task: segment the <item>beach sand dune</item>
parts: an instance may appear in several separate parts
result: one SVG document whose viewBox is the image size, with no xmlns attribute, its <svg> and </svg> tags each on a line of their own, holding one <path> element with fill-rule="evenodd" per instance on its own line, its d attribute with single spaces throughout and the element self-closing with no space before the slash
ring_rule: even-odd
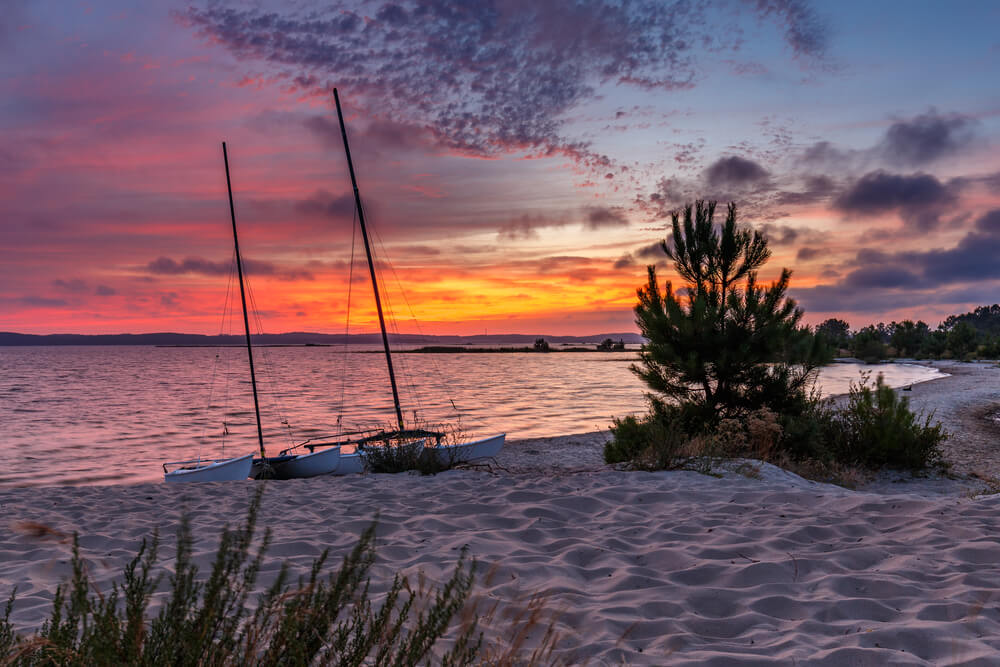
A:
<svg viewBox="0 0 1000 667">
<path fill-rule="evenodd" d="M 261 519 L 274 530 L 273 561 L 265 568 L 264 580 L 274 576 L 280 559 L 287 559 L 302 572 L 325 547 L 339 560 L 378 513 L 379 517 L 376 581 L 387 581 L 397 571 L 444 581 L 465 544 L 484 572 L 476 591 L 482 609 L 498 604 L 486 640 L 509 636 L 504 614 L 526 607 L 534 595 L 557 615 L 558 657 L 568 662 L 654 664 L 993 664 L 1000 652 L 1000 496 L 967 498 L 859 493 L 803 480 L 769 465 L 750 478 L 731 472 L 720 478 L 689 472 L 593 472 L 552 477 L 496 475 L 478 471 L 452 471 L 428 479 L 404 474 L 304 480 L 267 484 Z M 11 526 L 0 535 L 0 582 L 19 587 L 14 619 L 25 630 L 43 621 L 56 583 L 68 575 L 68 532 L 77 531 L 94 579 L 105 587 L 156 526 L 164 537 L 163 556 L 168 565 L 173 554 L 172 535 L 183 511 L 189 514 L 196 534 L 195 559 L 207 570 L 223 524 L 240 522 L 257 485 L 227 483 L 179 488 L 157 485 L 6 490 L 0 493 L 0 502 Z"/>
</svg>

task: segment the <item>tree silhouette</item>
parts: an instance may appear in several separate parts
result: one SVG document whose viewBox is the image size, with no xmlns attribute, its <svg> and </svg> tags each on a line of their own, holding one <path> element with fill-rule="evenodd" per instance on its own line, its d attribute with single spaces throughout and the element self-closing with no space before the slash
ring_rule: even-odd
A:
<svg viewBox="0 0 1000 667">
<path fill-rule="evenodd" d="M 802 313 L 786 295 L 791 273 L 786 268 L 769 287 L 757 283 L 757 271 L 770 257 L 766 236 L 737 226 L 737 207 L 731 202 L 725 222 L 719 228 L 713 223 L 716 203 L 699 201 L 672 215 L 672 239 L 661 244 L 685 285 L 676 292 L 669 280 L 661 292 L 653 265 L 648 267 L 648 284 L 637 291 L 636 321 L 647 342 L 640 352 L 641 363 L 631 368 L 655 392 L 694 411 L 703 424 L 721 417 L 736 416 L 765 406 L 782 414 L 800 410 L 826 352 L 819 339 L 799 324 Z"/>
</svg>

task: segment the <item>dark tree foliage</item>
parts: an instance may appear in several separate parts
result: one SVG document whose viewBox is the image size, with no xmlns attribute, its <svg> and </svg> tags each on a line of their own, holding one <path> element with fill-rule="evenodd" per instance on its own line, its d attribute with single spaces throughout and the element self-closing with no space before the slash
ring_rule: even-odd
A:
<svg viewBox="0 0 1000 667">
<path fill-rule="evenodd" d="M 952 315 L 945 319 L 941 326 L 946 330 L 951 330 L 960 322 L 966 322 L 971 325 L 980 333 L 991 335 L 1000 335 L 1000 304 L 994 304 L 990 306 L 982 306 L 978 307 L 971 312 L 960 315 Z"/>
<path fill-rule="evenodd" d="M 920 321 L 915 323 L 911 320 L 905 320 L 899 323 L 892 321 L 888 327 L 891 332 L 889 344 L 895 349 L 898 356 L 907 357 L 915 356 L 922 347 L 926 339 L 930 334 L 930 330 L 926 322 Z"/>
<path fill-rule="evenodd" d="M 886 346 L 883 341 L 883 336 L 875 325 L 869 325 L 856 332 L 852 339 L 850 348 L 853 356 L 868 363 L 876 363 L 887 356 Z"/>
<path fill-rule="evenodd" d="M 947 332 L 947 348 L 954 358 L 959 359 L 963 359 L 969 357 L 976 351 L 978 335 L 977 331 L 973 325 L 964 320 L 960 320 Z"/>
<path fill-rule="evenodd" d="M 947 334 L 942 328 L 931 332 L 923 342 L 920 352 L 922 356 L 934 358 L 939 358 L 944 355 L 947 349 Z"/>
<path fill-rule="evenodd" d="M 699 201 L 672 216 L 672 242 L 661 242 L 684 284 L 677 292 L 669 280 L 661 292 L 653 265 L 648 268 L 648 284 L 637 291 L 636 321 L 648 343 L 640 351 L 641 363 L 631 368 L 657 394 L 692 409 L 704 424 L 767 406 L 781 415 L 804 402 L 820 364 L 826 360 L 826 347 L 805 327 L 799 324 L 802 313 L 786 295 L 791 273 L 786 268 L 769 287 L 757 283 L 757 271 L 771 257 L 766 238 L 761 233 L 737 226 L 736 204 L 729 204 L 725 222 L 717 227 L 714 223 L 716 203 Z"/>
<path fill-rule="evenodd" d="M 829 318 L 817 326 L 815 332 L 823 337 L 828 344 L 837 350 L 848 348 L 850 340 L 850 325 L 845 320 L 834 318 Z"/>
</svg>

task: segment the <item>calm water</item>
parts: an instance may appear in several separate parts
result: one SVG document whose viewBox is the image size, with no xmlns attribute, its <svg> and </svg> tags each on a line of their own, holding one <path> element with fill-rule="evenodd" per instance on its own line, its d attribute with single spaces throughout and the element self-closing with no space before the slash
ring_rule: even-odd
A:
<svg viewBox="0 0 1000 667">
<path fill-rule="evenodd" d="M 135 483 L 162 479 L 162 461 L 249 453 L 257 445 L 245 351 L 238 348 L 115 347 L 0 347 L 0 439 L 6 464 L 0 474 L 0 485 Z M 405 418 L 434 423 L 457 421 L 470 436 L 507 432 L 509 438 L 559 435 L 606 428 L 614 417 L 645 410 L 643 386 L 628 369 L 633 353 L 594 353 L 572 354 L 395 354 Z M 336 432 L 338 425 L 383 425 L 393 417 L 392 400 L 381 354 L 344 354 L 340 347 L 261 348 L 257 362 L 262 380 L 262 416 L 269 453 L 315 435 Z M 822 370 L 820 383 L 825 394 L 844 393 L 863 367 L 840 363 Z M 878 367 L 890 385 L 899 386 L 935 377 L 938 372 L 919 366 L 891 365 Z"/>
</svg>

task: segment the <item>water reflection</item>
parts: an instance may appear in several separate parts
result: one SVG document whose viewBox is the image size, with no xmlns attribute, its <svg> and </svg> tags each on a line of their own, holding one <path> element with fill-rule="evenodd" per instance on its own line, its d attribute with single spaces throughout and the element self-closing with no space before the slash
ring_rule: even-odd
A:
<svg viewBox="0 0 1000 667">
<path fill-rule="evenodd" d="M 233 455 L 254 449 L 256 439 L 245 352 L 239 348 L 60 347 L 0 348 L 0 408 L 6 416 L 2 440 L 8 459 L 23 462 L 0 473 L 0 484 L 91 484 L 161 480 L 159 462 L 199 456 Z M 405 419 L 429 423 L 458 422 L 470 436 L 506 431 L 510 439 L 582 432 L 607 428 L 612 417 L 645 411 L 644 387 L 629 369 L 634 353 L 590 353 L 548 354 L 395 354 Z M 345 426 L 387 424 L 394 416 L 384 359 L 379 354 L 345 353 L 341 347 L 261 348 L 260 353 L 262 409 L 267 447 L 275 451 L 301 440 Z M 822 369 L 819 382 L 825 394 L 844 393 L 865 366 L 838 364 Z M 938 372 L 924 367 L 891 364 L 877 367 L 892 387 L 932 378 Z"/>
</svg>

